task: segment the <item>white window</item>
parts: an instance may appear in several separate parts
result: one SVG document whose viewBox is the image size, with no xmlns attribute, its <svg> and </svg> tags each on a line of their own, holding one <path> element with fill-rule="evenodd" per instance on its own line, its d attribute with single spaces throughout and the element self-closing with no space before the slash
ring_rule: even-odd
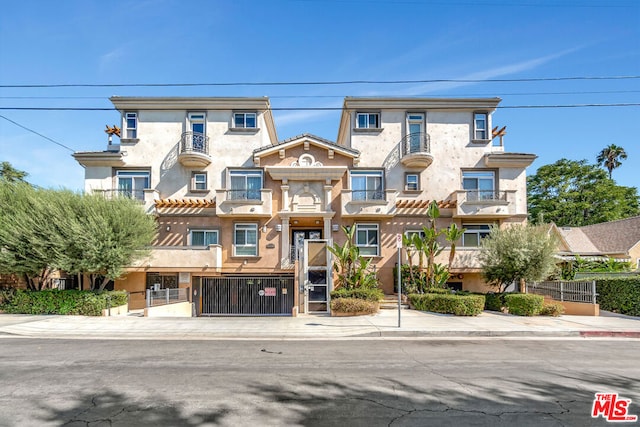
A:
<svg viewBox="0 0 640 427">
<path fill-rule="evenodd" d="M 125 138 L 129 139 L 133 139 L 137 138 L 137 113 L 133 112 L 126 112 L 125 115 L 125 122 L 126 126 L 125 131 Z"/>
<path fill-rule="evenodd" d="M 485 140 L 489 139 L 488 136 L 488 130 L 487 113 L 474 113 L 474 140 Z"/>
<path fill-rule="evenodd" d="M 255 223 L 239 223 L 234 225 L 234 256 L 257 256 L 257 229 L 258 225 Z"/>
<path fill-rule="evenodd" d="M 419 189 L 419 175 L 417 174 L 406 174 L 405 177 L 405 190 L 410 191 L 420 190 Z"/>
<path fill-rule="evenodd" d="M 380 129 L 380 113 L 356 113 L 356 127 L 360 129 Z"/>
<path fill-rule="evenodd" d="M 383 173 L 382 171 L 351 171 L 351 180 L 352 200 L 384 200 Z"/>
<path fill-rule="evenodd" d="M 207 172 L 195 172 L 192 174 L 191 191 L 204 191 L 208 190 L 207 183 Z"/>
<path fill-rule="evenodd" d="M 190 235 L 190 241 L 191 246 L 206 246 L 218 244 L 219 241 L 218 236 L 218 230 L 191 230 Z"/>
<path fill-rule="evenodd" d="M 230 184 L 230 188 L 228 191 L 228 200 L 261 200 L 261 193 L 263 176 L 260 170 L 233 170 L 229 172 Z"/>
<path fill-rule="evenodd" d="M 464 224 L 461 226 L 467 230 L 463 233 L 462 242 L 462 246 L 469 247 L 476 247 L 480 246 L 481 240 L 489 235 L 490 231 L 490 225 L 486 224 Z"/>
<path fill-rule="evenodd" d="M 462 171 L 463 190 L 467 190 L 467 201 L 490 200 L 494 200 L 497 198 L 495 188 L 495 175 L 493 171 Z"/>
<path fill-rule="evenodd" d="M 150 175 L 149 171 L 120 170 L 116 172 L 117 190 L 118 195 L 139 200 L 144 200 L 144 189 L 149 189 Z"/>
<path fill-rule="evenodd" d="M 379 231 L 378 224 L 356 224 L 355 243 L 359 250 L 360 255 L 365 256 L 379 256 Z"/>
<path fill-rule="evenodd" d="M 249 128 L 253 129 L 257 127 L 256 113 L 250 112 L 242 112 L 238 113 L 234 113 L 234 122 L 233 124 L 234 128 Z"/>
</svg>

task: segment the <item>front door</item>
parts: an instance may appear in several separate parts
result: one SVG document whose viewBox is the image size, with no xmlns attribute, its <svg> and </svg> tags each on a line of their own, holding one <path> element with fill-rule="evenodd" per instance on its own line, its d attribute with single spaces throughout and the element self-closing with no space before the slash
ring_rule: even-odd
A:
<svg viewBox="0 0 640 427">
<path fill-rule="evenodd" d="M 304 271 L 304 281 L 305 313 L 321 312 L 325 313 L 330 311 L 330 292 L 332 289 L 332 278 L 331 255 L 327 247 L 331 244 L 331 240 L 311 239 L 305 239 L 303 249 L 303 260 L 302 264 Z"/>
</svg>

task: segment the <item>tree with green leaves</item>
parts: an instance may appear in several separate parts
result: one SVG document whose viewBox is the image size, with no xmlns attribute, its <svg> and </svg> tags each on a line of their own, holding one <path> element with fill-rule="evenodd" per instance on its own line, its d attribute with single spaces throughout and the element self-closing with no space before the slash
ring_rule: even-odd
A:
<svg viewBox="0 0 640 427">
<path fill-rule="evenodd" d="M 597 158 L 597 163 L 604 166 L 608 170 L 610 180 L 612 177 L 612 170 L 618 168 L 621 164 L 621 160 L 627 159 L 627 154 L 624 148 L 618 146 L 614 144 L 610 144 L 610 145 L 604 148 L 599 154 Z"/>
<path fill-rule="evenodd" d="M 342 229 L 346 238 L 345 244 L 341 245 L 336 242 L 327 248 L 334 256 L 333 268 L 337 273 L 336 288 L 352 289 L 363 288 L 370 289 L 378 287 L 379 283 L 375 273 L 371 268 L 372 258 L 360 257 L 359 249 L 354 243 L 355 226 L 347 227 L 343 226 Z"/>
<path fill-rule="evenodd" d="M 554 255 L 557 248 L 557 243 L 555 239 L 548 231 L 549 227 L 544 225 L 535 226 L 529 225 L 515 225 L 510 227 L 503 228 L 493 227 L 488 237 L 482 240 L 479 258 L 484 278 L 489 284 L 497 287 L 501 293 L 512 283 L 520 283 L 520 292 L 524 292 L 523 283 L 542 280 L 549 276 L 555 269 L 555 260 Z"/>
<path fill-rule="evenodd" d="M 156 234 L 156 223 L 152 217 L 144 213 L 143 208 L 135 201 L 124 198 L 109 200 L 99 196 L 83 195 L 66 190 L 35 189 L 25 183 L 12 183 L 0 181 L 0 273 L 19 274 L 25 278 L 28 287 L 33 290 L 41 290 L 51 285 L 50 277 L 53 270 L 62 270 L 70 274 L 81 274 L 90 277 L 92 289 L 102 290 L 108 282 L 122 276 L 124 268 L 145 255 L 145 250 L 152 242 Z"/>
<path fill-rule="evenodd" d="M 633 187 L 618 186 L 612 180 L 607 177 L 607 173 L 596 165 L 587 164 L 586 160 L 578 161 L 561 159 L 554 163 L 540 167 L 535 174 L 528 177 L 528 209 L 531 220 L 535 222 L 553 222 L 559 226 L 581 226 L 631 217 L 640 214 L 640 204 L 637 189 Z"/>
<path fill-rule="evenodd" d="M 9 182 L 25 182 L 25 178 L 29 175 L 27 173 L 14 168 L 9 162 L 5 161 L 0 163 L 0 179 Z"/>
</svg>

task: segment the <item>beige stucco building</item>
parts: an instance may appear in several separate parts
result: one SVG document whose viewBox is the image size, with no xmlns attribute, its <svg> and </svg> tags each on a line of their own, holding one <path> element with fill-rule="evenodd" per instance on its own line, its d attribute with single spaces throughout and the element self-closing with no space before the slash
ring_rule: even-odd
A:
<svg viewBox="0 0 640 427">
<path fill-rule="evenodd" d="M 140 199 L 148 213 L 158 216 L 159 234 L 150 256 L 127 269 L 128 273 L 115 286 L 132 292 L 132 307 L 144 304 L 143 292 L 151 286 L 188 288 L 200 314 L 290 314 L 293 310 L 326 311 L 332 284 L 331 261 L 324 248 L 327 241 L 344 242 L 341 226 L 356 227 L 356 242 L 362 255 L 370 257 L 385 294 L 394 293 L 393 270 L 397 262 L 396 235 L 419 231 L 426 223 L 426 207 L 431 200 L 437 201 L 441 211 L 438 226 L 445 227 L 453 222 L 467 230 L 458 245 L 449 286 L 472 290 L 485 290 L 477 261 L 478 241 L 488 234 L 490 226 L 525 222 L 527 216 L 525 168 L 532 163 L 536 155 L 505 152 L 501 135 L 491 118 L 501 99 L 345 98 L 336 143 L 307 133 L 279 142 L 268 98 L 157 98 L 115 97 L 110 99 L 122 115 L 122 133 L 119 144 L 111 143 L 106 151 L 76 152 L 74 156 L 85 168 L 85 191 Z M 446 263 L 446 250 L 440 261 Z"/>
</svg>

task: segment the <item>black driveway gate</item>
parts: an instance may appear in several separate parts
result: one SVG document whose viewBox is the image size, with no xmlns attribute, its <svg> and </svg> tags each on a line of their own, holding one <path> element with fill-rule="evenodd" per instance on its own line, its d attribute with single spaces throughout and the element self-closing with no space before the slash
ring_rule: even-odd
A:
<svg viewBox="0 0 640 427">
<path fill-rule="evenodd" d="M 202 278 L 202 288 L 201 292 L 202 304 L 201 316 L 208 316 L 225 315 L 229 316 L 270 315 L 291 315 L 294 302 L 294 275 L 282 276 L 238 276 L 206 277 Z"/>
</svg>

